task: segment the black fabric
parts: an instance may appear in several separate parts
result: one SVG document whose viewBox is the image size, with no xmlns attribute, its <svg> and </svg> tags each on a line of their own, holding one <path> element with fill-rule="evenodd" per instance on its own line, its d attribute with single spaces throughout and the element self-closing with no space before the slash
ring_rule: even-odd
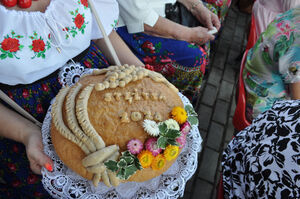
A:
<svg viewBox="0 0 300 199">
<path fill-rule="evenodd" d="M 182 4 L 177 2 L 174 5 L 170 3 L 168 4 L 166 4 L 165 9 L 166 18 L 171 20 L 175 22 L 186 26 L 191 27 L 201 26 L 200 22 L 196 19 L 188 9 Z"/>
</svg>

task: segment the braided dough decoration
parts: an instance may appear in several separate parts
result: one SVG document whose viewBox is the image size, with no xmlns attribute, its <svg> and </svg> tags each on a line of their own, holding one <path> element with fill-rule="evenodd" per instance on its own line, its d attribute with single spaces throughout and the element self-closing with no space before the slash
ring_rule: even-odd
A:
<svg viewBox="0 0 300 199">
<path fill-rule="evenodd" d="M 112 66 L 106 69 L 98 70 L 94 70 L 93 74 L 82 77 L 79 82 L 70 89 L 66 88 L 62 89 L 57 96 L 52 111 L 52 121 L 54 125 L 51 128 L 52 143 L 60 158 L 66 165 L 80 175 L 87 179 L 92 180 L 95 187 L 101 179 L 108 186 L 117 186 L 121 181 L 114 172 L 107 170 L 103 163 L 108 160 L 118 160 L 120 152 L 126 150 L 126 143 L 131 139 L 135 138 L 139 139 L 143 142 L 150 137 L 143 129 L 142 123 L 146 116 L 161 120 L 165 120 L 169 118 L 169 113 L 174 106 L 183 106 L 182 102 L 177 93 L 178 89 L 171 84 L 161 74 L 138 67 L 125 65 L 123 66 Z M 143 181 L 148 180 L 159 175 L 165 171 L 173 164 L 174 161 L 168 161 L 166 167 L 159 171 L 154 171 L 150 168 L 143 169 L 130 177 L 127 181 Z M 131 113 L 136 112 L 141 113 L 142 119 L 135 121 L 130 120 Z M 112 100 L 105 101 L 104 97 L 106 93 L 111 93 Z M 153 99 L 153 92 L 157 99 Z M 169 99 L 162 99 L 165 95 Z M 125 100 L 126 97 L 132 100 Z M 127 119 L 128 121 L 121 121 Z"/>
</svg>

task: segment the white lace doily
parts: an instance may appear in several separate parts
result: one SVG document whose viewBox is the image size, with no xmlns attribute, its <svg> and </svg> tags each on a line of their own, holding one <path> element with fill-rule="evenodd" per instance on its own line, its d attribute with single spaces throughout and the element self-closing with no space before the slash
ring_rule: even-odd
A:
<svg viewBox="0 0 300 199">
<path fill-rule="evenodd" d="M 102 183 L 99 183 L 98 187 L 94 187 L 91 181 L 85 179 L 75 173 L 70 169 L 65 166 L 56 153 L 52 144 L 50 135 L 51 123 L 51 107 L 50 105 L 42 127 L 42 135 L 45 153 L 52 159 L 54 163 L 53 172 L 49 172 L 44 167 L 42 170 L 42 182 L 45 188 L 53 198 L 63 199 L 67 198 L 90 199 L 116 199 L 143 198 L 148 199 L 153 198 L 162 199 L 183 197 L 183 195 L 186 183 L 196 171 L 197 167 L 198 154 L 201 150 L 202 139 L 197 126 L 193 125 L 191 130 L 187 137 L 187 142 L 174 164 L 165 172 L 161 175 L 146 182 L 132 182 L 122 183 L 117 187 L 108 187 Z M 189 100 L 179 92 L 179 94 L 185 106 L 186 105 L 191 105 Z"/>
</svg>

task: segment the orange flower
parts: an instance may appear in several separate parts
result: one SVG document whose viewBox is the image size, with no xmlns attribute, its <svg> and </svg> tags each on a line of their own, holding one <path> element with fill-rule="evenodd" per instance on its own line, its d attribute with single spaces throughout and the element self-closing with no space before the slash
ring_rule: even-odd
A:
<svg viewBox="0 0 300 199">
<path fill-rule="evenodd" d="M 165 158 L 169 161 L 174 159 L 178 156 L 179 152 L 179 147 L 177 146 L 172 145 L 168 145 L 165 150 L 164 153 Z"/>
<path fill-rule="evenodd" d="M 166 163 L 166 157 L 165 159 L 164 155 L 160 154 L 156 156 L 152 162 L 151 166 L 153 170 L 160 170 L 165 167 Z"/>
<path fill-rule="evenodd" d="M 174 107 L 171 112 L 171 118 L 172 118 L 178 122 L 180 124 L 184 124 L 182 123 L 186 122 L 187 118 L 187 114 L 184 108 L 180 107 Z"/>
<path fill-rule="evenodd" d="M 147 150 L 143 150 L 142 152 L 138 154 L 138 158 L 143 168 L 145 168 L 150 167 L 150 166 L 152 162 L 154 157 L 151 152 Z"/>
</svg>

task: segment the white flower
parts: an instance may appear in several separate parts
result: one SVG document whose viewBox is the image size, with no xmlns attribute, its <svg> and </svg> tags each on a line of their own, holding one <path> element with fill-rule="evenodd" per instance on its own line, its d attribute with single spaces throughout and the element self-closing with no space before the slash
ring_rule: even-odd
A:
<svg viewBox="0 0 300 199">
<path fill-rule="evenodd" d="M 164 120 L 166 121 L 162 122 L 166 124 L 168 129 L 171 129 L 180 130 L 180 127 L 176 120 L 172 119 L 167 119 L 169 120 Z"/>
<path fill-rule="evenodd" d="M 145 121 L 144 119 L 143 126 L 145 131 L 150 135 L 155 137 L 159 135 L 159 130 L 158 125 L 155 121 L 146 119 Z"/>
</svg>

